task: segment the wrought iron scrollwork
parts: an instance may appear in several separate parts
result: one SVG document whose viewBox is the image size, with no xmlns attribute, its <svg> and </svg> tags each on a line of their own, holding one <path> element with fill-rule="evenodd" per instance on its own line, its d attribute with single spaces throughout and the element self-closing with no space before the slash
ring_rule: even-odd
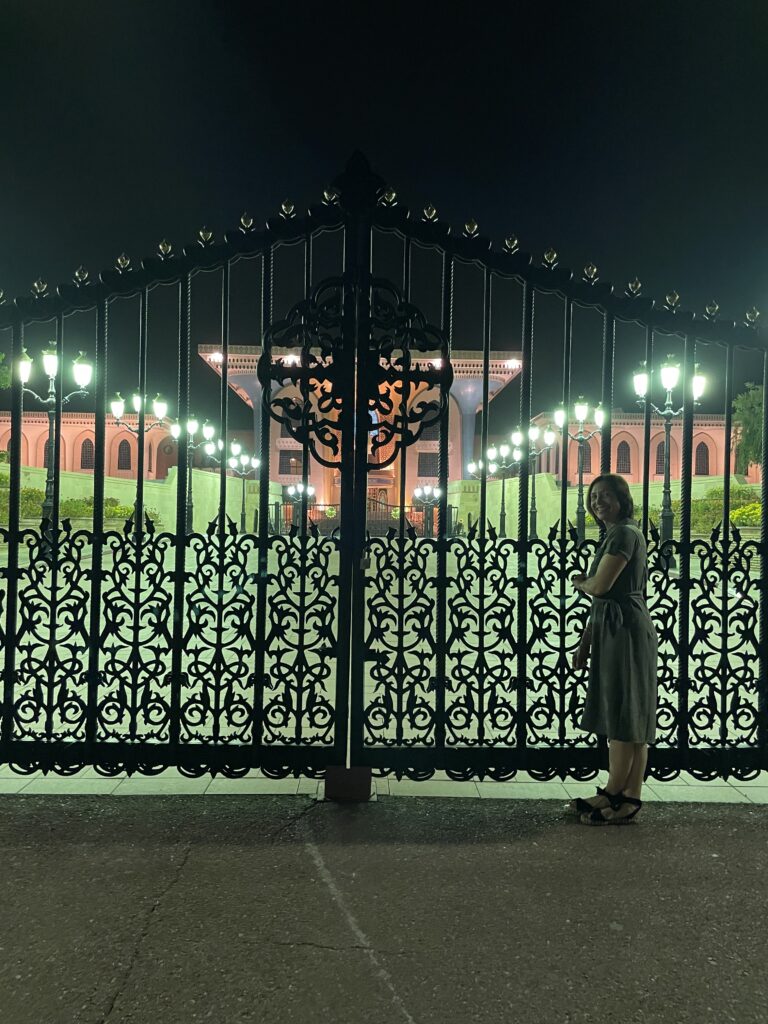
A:
<svg viewBox="0 0 768 1024">
<path fill-rule="evenodd" d="M 55 535 L 48 520 L 43 519 L 40 530 L 22 530 L 19 541 L 29 560 L 19 570 L 18 625 L 16 639 L 16 690 L 13 707 L 13 734 L 19 738 L 44 737 L 47 741 L 83 739 L 85 734 L 86 704 L 83 685 L 87 672 L 90 641 L 88 626 L 89 609 L 87 553 L 92 537 L 87 531 L 74 531 L 68 519 L 63 520 Z"/>
<path fill-rule="evenodd" d="M 301 535 L 294 526 L 289 535 L 270 537 L 270 571 L 268 579 L 267 670 L 264 681 L 263 740 L 266 744 L 323 745 L 332 744 L 335 712 L 332 696 L 338 655 L 338 571 L 334 568 L 340 544 L 335 537 L 322 536 L 313 525 Z"/>
</svg>

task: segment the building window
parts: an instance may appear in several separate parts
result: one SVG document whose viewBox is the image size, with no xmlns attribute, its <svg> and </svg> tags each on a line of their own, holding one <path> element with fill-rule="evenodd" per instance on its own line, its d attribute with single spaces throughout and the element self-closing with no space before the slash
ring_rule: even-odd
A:
<svg viewBox="0 0 768 1024">
<path fill-rule="evenodd" d="M 695 457 L 695 475 L 700 476 L 706 476 L 710 475 L 709 458 L 709 450 L 706 442 L 701 442 L 696 446 Z"/>
<path fill-rule="evenodd" d="M 426 441 L 440 441 L 440 430 L 441 422 L 438 418 L 438 420 L 425 427 L 420 434 L 419 440 Z"/>
<path fill-rule="evenodd" d="M 584 474 L 592 474 L 592 455 L 590 443 L 582 443 L 583 459 L 582 470 Z"/>
<path fill-rule="evenodd" d="M 281 450 L 279 453 L 279 475 L 301 475 L 301 452 L 298 450 Z"/>
<path fill-rule="evenodd" d="M 630 447 L 626 441 L 622 441 L 617 445 L 616 472 L 619 474 L 631 474 L 631 466 Z"/>
<path fill-rule="evenodd" d="M 418 457 L 418 472 L 417 474 L 419 478 L 437 478 L 439 475 L 438 463 L 439 463 L 439 452 L 419 452 Z"/>
<path fill-rule="evenodd" d="M 119 442 L 118 450 L 117 469 L 120 470 L 131 470 L 131 455 L 130 444 L 126 439 Z"/>
<path fill-rule="evenodd" d="M 85 439 L 82 444 L 81 448 L 80 463 L 80 469 L 93 469 L 95 464 L 95 453 L 94 442 L 90 439 Z"/>
<path fill-rule="evenodd" d="M 657 446 L 656 451 L 656 464 L 655 473 L 658 475 L 664 475 L 664 463 L 665 443 L 664 441 L 660 441 Z"/>
</svg>

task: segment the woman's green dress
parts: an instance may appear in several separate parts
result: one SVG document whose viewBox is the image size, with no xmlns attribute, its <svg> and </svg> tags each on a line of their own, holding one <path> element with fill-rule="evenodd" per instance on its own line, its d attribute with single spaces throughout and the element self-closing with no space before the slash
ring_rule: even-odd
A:
<svg viewBox="0 0 768 1024">
<path fill-rule="evenodd" d="M 584 710 L 579 727 L 583 730 L 626 742 L 651 743 L 655 740 L 657 693 L 657 637 L 644 597 L 647 580 L 647 553 L 645 539 L 633 520 L 624 520 L 608 528 L 603 542 L 597 550 L 588 575 L 594 576 L 603 554 L 622 554 L 628 562 L 609 592 L 593 599 L 591 615 L 591 645 L 588 688 Z"/>
</svg>

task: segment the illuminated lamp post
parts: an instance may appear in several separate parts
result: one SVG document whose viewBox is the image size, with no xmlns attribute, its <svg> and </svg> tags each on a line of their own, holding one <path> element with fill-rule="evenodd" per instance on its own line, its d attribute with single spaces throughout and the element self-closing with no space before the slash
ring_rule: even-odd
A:
<svg viewBox="0 0 768 1024">
<path fill-rule="evenodd" d="M 48 436 L 46 444 L 47 456 L 47 468 L 44 501 L 42 507 L 42 518 L 48 520 L 49 530 L 43 552 L 46 557 L 51 553 L 53 539 L 52 527 L 54 504 L 54 486 L 55 468 L 54 463 L 56 416 L 55 412 L 57 403 L 59 380 L 59 360 L 55 347 L 50 347 L 42 352 L 43 371 L 48 378 L 48 393 L 44 398 L 27 386 L 31 376 L 33 360 L 24 349 L 17 365 L 17 372 L 22 385 L 23 393 L 31 396 L 46 408 L 48 417 Z M 77 395 L 86 395 L 93 375 L 93 366 L 81 351 L 72 364 L 73 375 L 77 388 L 61 398 L 61 405 L 68 404 L 71 398 Z"/>
<path fill-rule="evenodd" d="M 661 520 L 661 543 L 673 539 L 674 517 L 671 500 L 670 462 L 672 420 L 681 415 L 684 407 L 673 410 L 672 392 L 678 385 L 680 374 L 679 363 L 674 362 L 674 356 L 669 354 L 666 361 L 660 368 L 661 385 L 665 392 L 665 403 L 663 409 L 658 408 L 647 396 L 650 381 L 645 362 L 641 363 L 633 377 L 634 388 L 637 396 L 637 404 L 644 407 L 647 402 L 651 410 L 664 421 L 665 438 L 664 449 L 664 475 Z M 694 405 L 698 405 L 706 387 L 706 379 L 699 369 L 699 364 L 695 364 L 692 386 Z M 671 552 L 666 562 L 670 568 L 675 568 L 675 562 Z"/>
<path fill-rule="evenodd" d="M 418 487 L 414 490 L 413 497 L 414 502 L 418 502 L 423 507 L 425 522 L 425 536 L 429 537 L 433 536 L 433 525 L 434 508 L 438 503 L 442 493 L 439 487 L 427 485 Z"/>
<path fill-rule="evenodd" d="M 194 438 L 200 426 L 196 418 L 192 417 L 187 420 L 185 429 L 178 420 L 172 424 L 170 428 L 171 437 L 179 444 L 182 433 L 185 433 L 187 452 L 187 484 L 185 529 L 188 534 L 192 532 L 193 526 L 193 501 L 192 468 L 190 454 L 200 448 L 208 445 L 213 439 L 215 435 L 215 428 L 206 420 L 202 427 L 202 440 L 195 442 Z"/>
<path fill-rule="evenodd" d="M 592 437 L 601 433 L 604 420 L 604 412 L 599 404 L 594 409 L 594 420 L 597 428 L 587 434 L 584 430 L 584 424 L 588 417 L 589 407 L 586 400 L 581 395 L 575 405 L 575 415 L 579 428 L 577 434 L 571 434 L 568 428 L 566 411 L 562 406 L 555 411 L 554 417 L 556 425 L 562 431 L 564 445 L 567 438 L 578 443 L 578 474 L 577 523 L 577 538 L 579 544 L 585 540 L 585 511 L 583 495 L 584 446 L 588 444 Z M 567 480 L 563 483 L 567 485 Z"/>
</svg>

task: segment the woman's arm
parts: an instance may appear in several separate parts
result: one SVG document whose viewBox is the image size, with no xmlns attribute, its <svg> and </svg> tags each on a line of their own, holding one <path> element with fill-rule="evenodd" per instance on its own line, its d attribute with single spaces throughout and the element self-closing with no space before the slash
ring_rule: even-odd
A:
<svg viewBox="0 0 768 1024">
<path fill-rule="evenodd" d="M 594 576 L 586 578 L 577 577 L 573 582 L 575 588 L 590 596 L 602 596 L 610 590 L 628 563 L 628 559 L 619 554 L 605 554 L 601 558 Z"/>
</svg>

